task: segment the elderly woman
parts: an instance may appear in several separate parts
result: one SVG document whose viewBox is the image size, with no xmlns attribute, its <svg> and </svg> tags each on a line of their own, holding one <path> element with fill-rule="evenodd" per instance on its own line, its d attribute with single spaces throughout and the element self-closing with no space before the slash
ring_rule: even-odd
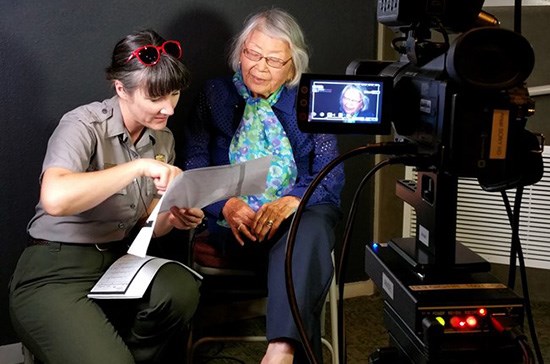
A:
<svg viewBox="0 0 550 364">
<path fill-rule="evenodd" d="M 353 84 L 349 84 L 342 90 L 340 98 L 340 109 L 343 113 L 344 117 L 344 122 L 351 123 L 355 122 L 358 117 L 362 117 L 366 116 L 366 112 L 368 109 L 369 104 L 369 100 L 363 91 L 360 85 Z"/>
<path fill-rule="evenodd" d="M 185 169 L 240 162 L 268 155 L 273 155 L 265 193 L 253 196 L 236 196 L 206 207 L 210 243 L 225 254 L 239 257 L 242 264 L 258 265 L 254 254 L 264 254 L 263 267 L 267 272 L 268 282 L 267 335 L 269 343 L 262 363 L 304 363 L 306 359 L 299 333 L 293 319 L 285 287 L 285 245 L 291 217 L 295 211 L 306 189 L 318 172 L 338 154 L 336 139 L 333 135 L 305 134 L 298 129 L 295 110 L 296 88 L 301 75 L 307 68 L 309 59 L 303 33 L 293 17 L 279 8 L 257 13 L 248 18 L 243 29 L 233 42 L 230 64 L 235 72 L 233 76 L 208 81 L 200 98 L 196 116 L 197 128 L 188 133 L 185 144 Z M 342 168 L 337 168 L 322 181 L 309 201 L 301 220 L 297 235 L 293 262 L 294 284 L 299 308 L 310 338 L 319 358 L 321 350 L 320 333 L 320 316 L 333 272 L 331 254 L 334 244 L 334 229 L 340 217 L 339 205 L 341 189 L 344 181 Z"/>
<path fill-rule="evenodd" d="M 182 51 L 179 41 L 162 39 L 155 31 L 147 30 L 128 35 L 116 45 L 106 75 L 114 87 L 115 97 L 81 106 L 64 115 L 50 138 L 42 169 L 40 199 L 34 216 L 28 225 L 29 243 L 19 260 L 10 285 L 10 312 L 14 328 L 22 341 L 40 361 L 48 363 L 81 364 L 114 363 L 169 363 L 181 345 L 177 345 L 197 307 L 199 298 L 199 283 L 189 271 L 174 262 L 161 267 L 142 298 L 123 300 L 91 300 L 86 295 L 112 263 L 125 254 L 132 237 L 158 201 L 159 196 L 182 170 L 170 164 L 175 160 L 174 136 L 166 127 L 168 118 L 173 114 L 182 90 L 189 85 L 189 72 L 181 61 Z M 200 209 L 173 206 L 170 211 L 158 215 L 154 230 L 156 237 L 165 234 L 173 228 L 192 229 L 200 223 L 204 215 Z"/>
</svg>

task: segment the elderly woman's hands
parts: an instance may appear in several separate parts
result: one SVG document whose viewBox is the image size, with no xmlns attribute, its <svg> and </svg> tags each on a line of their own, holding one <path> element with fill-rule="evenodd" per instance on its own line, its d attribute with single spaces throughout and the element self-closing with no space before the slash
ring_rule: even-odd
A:
<svg viewBox="0 0 550 364">
<path fill-rule="evenodd" d="M 246 202 L 239 198 L 234 197 L 228 200 L 222 211 L 225 219 L 228 223 L 235 237 L 240 244 L 244 245 L 243 236 L 252 241 L 263 241 L 266 237 L 269 239 L 273 237 L 282 223 L 295 212 L 300 202 L 299 197 L 289 196 L 285 196 L 272 202 L 266 203 L 255 213 Z"/>
<path fill-rule="evenodd" d="M 274 201 L 264 204 L 256 213 L 253 225 L 251 227 L 255 235 L 259 241 L 263 241 L 267 234 L 267 238 L 270 239 L 274 236 L 281 224 L 290 216 L 295 212 L 300 202 L 300 198 L 293 196 L 284 196 Z"/>
<path fill-rule="evenodd" d="M 239 244 L 244 245 L 244 241 L 241 235 L 242 234 L 251 241 L 255 241 L 256 239 L 249 227 L 252 226 L 255 216 L 254 212 L 246 202 L 239 198 L 233 197 L 226 202 L 223 208 L 222 212 L 233 233 Z"/>
</svg>

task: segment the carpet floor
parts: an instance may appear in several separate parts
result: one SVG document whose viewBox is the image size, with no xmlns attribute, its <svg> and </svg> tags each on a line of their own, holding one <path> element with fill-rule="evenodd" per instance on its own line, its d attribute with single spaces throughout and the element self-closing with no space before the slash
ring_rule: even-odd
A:
<svg viewBox="0 0 550 364">
<path fill-rule="evenodd" d="M 345 322 L 346 362 L 350 364 L 360 364 L 369 362 L 369 356 L 378 348 L 388 346 L 388 334 L 383 322 L 383 300 L 376 294 L 371 296 L 364 296 L 346 299 L 344 302 Z M 248 364 L 259 363 L 266 348 L 266 342 L 232 342 L 228 343 L 205 343 L 196 349 L 194 363 L 228 364 L 235 363 L 243 363 Z M 550 364 L 550 302 L 532 302 L 532 308 L 536 331 L 544 361 Z M 265 327 L 263 318 L 256 318 L 225 326 L 221 325 L 214 329 L 216 333 L 221 334 L 229 332 L 233 334 L 256 334 L 261 335 L 264 331 Z M 330 352 L 325 349 L 324 358 L 324 363 L 330 363 Z M 526 322 L 524 331 L 528 337 L 529 329 Z M 330 332 L 328 328 L 326 338 L 330 340 Z M 533 340 L 528 340 L 531 345 L 533 345 Z M 329 323 L 327 318 L 327 328 Z"/>
</svg>

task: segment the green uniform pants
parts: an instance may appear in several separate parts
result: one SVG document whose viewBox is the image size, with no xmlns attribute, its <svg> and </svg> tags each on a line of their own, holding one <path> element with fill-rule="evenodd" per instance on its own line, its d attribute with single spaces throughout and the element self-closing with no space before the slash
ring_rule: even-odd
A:
<svg viewBox="0 0 550 364">
<path fill-rule="evenodd" d="M 198 304 L 200 283 L 183 267 L 177 264 L 168 263 L 161 267 L 143 298 L 122 300 L 94 300 L 87 298 L 87 294 L 108 267 L 118 258 L 125 253 L 126 247 L 99 251 L 95 245 L 82 245 L 51 242 L 47 245 L 38 245 L 27 247 L 20 258 L 10 284 L 10 314 L 14 328 L 22 341 L 38 359 L 46 363 L 59 364 L 87 364 L 170 363 L 172 358 L 182 357 L 173 348 L 184 348 L 187 324 L 194 313 Z"/>
</svg>

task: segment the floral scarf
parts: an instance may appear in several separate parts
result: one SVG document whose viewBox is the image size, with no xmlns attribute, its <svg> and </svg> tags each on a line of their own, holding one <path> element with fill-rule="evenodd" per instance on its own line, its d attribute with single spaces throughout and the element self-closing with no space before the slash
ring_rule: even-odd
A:
<svg viewBox="0 0 550 364">
<path fill-rule="evenodd" d="M 264 203 L 272 201 L 284 195 L 296 183 L 297 169 L 290 142 L 281 124 L 273 111 L 272 107 L 278 100 L 284 86 L 282 86 L 267 99 L 253 97 L 244 83 L 241 72 L 237 71 L 233 78 L 233 82 L 241 96 L 246 100 L 246 104 L 241 122 L 231 142 L 229 150 L 229 159 L 232 164 L 271 155 L 273 156 L 267 178 L 266 190 L 262 195 L 241 196 L 256 212 Z"/>
</svg>

